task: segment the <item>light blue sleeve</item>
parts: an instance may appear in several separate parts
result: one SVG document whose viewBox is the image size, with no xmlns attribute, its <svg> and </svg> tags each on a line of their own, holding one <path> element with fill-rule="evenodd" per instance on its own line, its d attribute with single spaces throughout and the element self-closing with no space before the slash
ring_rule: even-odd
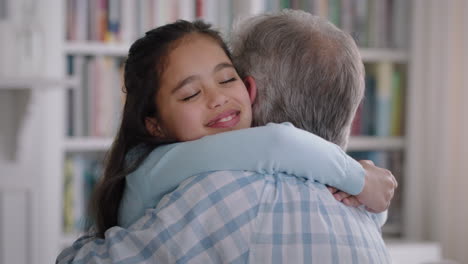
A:
<svg viewBox="0 0 468 264">
<path fill-rule="evenodd" d="M 388 218 L 388 210 L 386 210 L 380 213 L 374 214 L 374 219 L 379 228 L 382 228 L 385 224 Z"/>
<path fill-rule="evenodd" d="M 355 195 L 361 192 L 364 186 L 365 171 L 360 164 L 345 153 L 340 147 L 306 131 L 296 128 L 290 124 L 272 124 L 264 126 L 233 131 L 207 136 L 198 140 L 168 145 L 158 148 L 150 154 L 141 167 L 132 175 L 127 176 L 126 188 L 120 209 L 120 221 L 123 226 L 127 226 L 144 214 L 144 210 L 156 206 L 163 196 L 173 190 L 183 181 L 194 175 L 206 172 L 225 170 L 244 170 L 267 174 L 284 173 L 302 177 L 335 187 L 348 193 Z"/>
<path fill-rule="evenodd" d="M 154 177 L 154 185 L 167 185 L 175 188 L 179 183 L 193 175 L 209 171 L 228 170 L 246 170 L 270 174 L 281 172 L 302 177 L 335 187 L 341 190 L 354 195 L 359 194 L 364 186 L 364 170 L 360 164 L 344 152 L 340 147 L 313 134 L 290 125 L 280 124 L 269 124 L 265 126 L 227 132 L 209 136 L 193 141 L 181 143 L 171 149 L 160 159 L 158 176 Z"/>
</svg>

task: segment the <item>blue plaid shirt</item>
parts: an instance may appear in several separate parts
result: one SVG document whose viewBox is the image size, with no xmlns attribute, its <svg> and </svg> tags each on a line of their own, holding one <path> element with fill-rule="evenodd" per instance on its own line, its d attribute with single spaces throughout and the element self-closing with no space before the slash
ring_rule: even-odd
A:
<svg viewBox="0 0 468 264">
<path fill-rule="evenodd" d="M 391 263 L 390 257 L 380 233 L 381 218 L 360 208 L 351 208 L 337 202 L 324 186 L 316 182 L 281 173 L 272 175 L 238 171 L 219 171 L 200 174 L 184 181 L 175 191 L 165 196 L 155 209 L 149 209 L 143 217 L 129 228 L 113 227 L 106 232 L 105 239 L 98 239 L 92 236 L 83 236 L 58 256 L 57 263 L 255 263 Z"/>
</svg>

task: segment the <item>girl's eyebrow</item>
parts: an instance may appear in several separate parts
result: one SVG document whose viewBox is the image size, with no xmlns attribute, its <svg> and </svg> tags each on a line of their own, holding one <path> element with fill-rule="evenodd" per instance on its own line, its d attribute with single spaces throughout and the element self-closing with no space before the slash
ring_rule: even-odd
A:
<svg viewBox="0 0 468 264">
<path fill-rule="evenodd" d="M 199 79 L 199 76 L 195 75 L 191 75 L 181 81 L 172 89 L 171 94 L 173 94 L 187 84 L 195 80 Z M 229 63 L 223 62 L 225 63 L 220 63 L 214 67 L 213 72 L 214 73 L 226 68 L 234 68 L 234 66 L 230 63 Z"/>
<path fill-rule="evenodd" d="M 234 66 L 230 63 L 229 63 L 223 62 L 225 63 L 221 63 L 216 66 L 215 67 L 213 71 L 213 73 L 217 72 L 225 68 L 234 68 Z"/>
<path fill-rule="evenodd" d="M 189 83 L 195 80 L 199 79 L 200 78 L 196 75 L 192 75 L 188 77 L 179 82 L 174 88 L 173 90 L 172 88 L 171 94 L 173 94 L 183 87 L 184 86 Z"/>
</svg>

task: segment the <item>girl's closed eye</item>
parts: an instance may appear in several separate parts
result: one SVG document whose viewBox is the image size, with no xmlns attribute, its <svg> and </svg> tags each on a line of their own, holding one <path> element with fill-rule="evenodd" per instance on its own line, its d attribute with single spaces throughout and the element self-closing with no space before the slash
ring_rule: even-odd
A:
<svg viewBox="0 0 468 264">
<path fill-rule="evenodd" d="M 221 83 L 219 84 L 225 84 L 236 81 L 238 79 L 234 77 L 227 80 L 219 82 Z"/>
<path fill-rule="evenodd" d="M 186 101 L 188 101 L 195 97 L 199 94 L 200 94 L 200 90 L 188 96 L 182 98 L 181 100 L 185 102 Z"/>
</svg>

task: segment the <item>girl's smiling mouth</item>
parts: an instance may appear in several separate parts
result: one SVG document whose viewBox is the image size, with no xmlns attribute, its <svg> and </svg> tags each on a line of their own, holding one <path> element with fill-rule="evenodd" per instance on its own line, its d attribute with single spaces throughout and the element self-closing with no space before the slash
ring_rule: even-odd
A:
<svg viewBox="0 0 468 264">
<path fill-rule="evenodd" d="M 229 110 L 217 116 L 205 125 L 211 128 L 227 128 L 235 126 L 240 120 L 240 111 L 236 110 Z"/>
</svg>

